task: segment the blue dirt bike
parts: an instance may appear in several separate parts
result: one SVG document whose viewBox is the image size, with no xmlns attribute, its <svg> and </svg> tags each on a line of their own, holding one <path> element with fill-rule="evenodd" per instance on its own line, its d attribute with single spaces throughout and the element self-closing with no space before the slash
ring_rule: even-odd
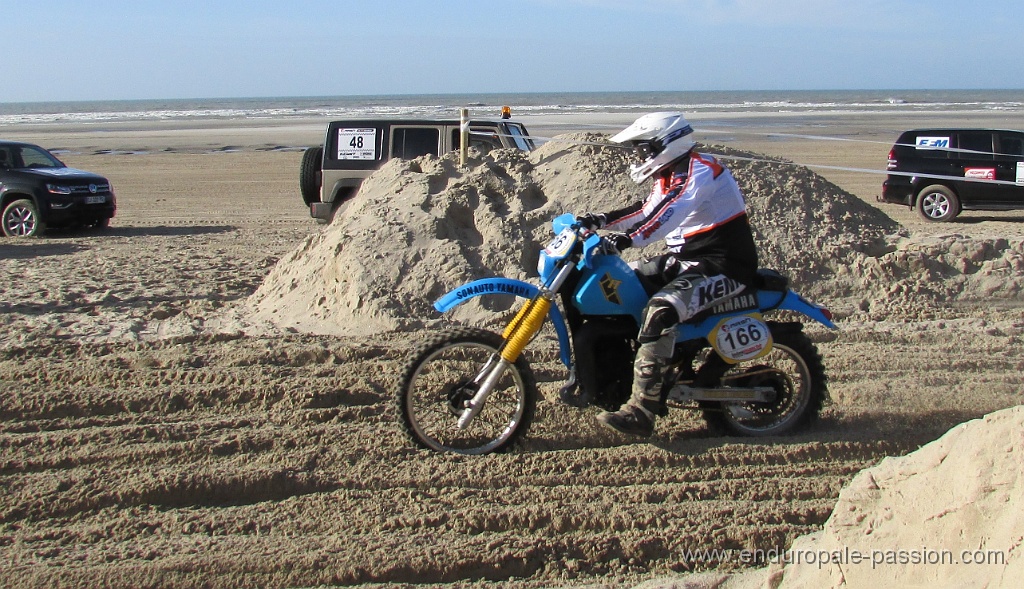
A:
<svg viewBox="0 0 1024 589">
<path fill-rule="evenodd" d="M 401 377 L 397 397 L 401 426 L 415 443 L 430 450 L 483 455 L 509 448 L 528 430 L 534 416 L 539 390 L 523 351 L 547 319 L 551 320 L 560 345 L 560 358 L 570 374 L 559 395 L 563 401 L 581 407 L 592 405 L 614 410 L 629 397 L 638 328 L 644 306 L 652 293 L 608 241 L 577 223 L 574 216 L 565 213 L 552 221 L 556 236 L 541 252 L 537 270 L 543 282 L 539 287 L 523 281 L 497 277 L 472 281 L 444 295 L 434 306 L 443 313 L 480 295 L 513 295 L 527 300 L 501 334 L 474 327 L 455 327 L 432 336 L 414 352 Z M 800 315 L 835 329 L 830 312 L 789 289 L 787 279 L 773 270 L 760 270 L 757 285 L 679 326 L 676 346 L 662 393 L 664 413 L 668 407 L 697 408 L 713 428 L 748 437 L 784 434 L 815 418 L 827 397 L 825 373 L 819 352 L 803 330 Z M 787 320 L 765 320 L 764 313 L 782 311 Z"/>
</svg>

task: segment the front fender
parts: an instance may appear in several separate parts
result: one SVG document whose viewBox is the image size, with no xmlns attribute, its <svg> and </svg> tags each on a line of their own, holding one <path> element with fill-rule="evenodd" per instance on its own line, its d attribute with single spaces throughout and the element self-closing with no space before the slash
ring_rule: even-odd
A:
<svg viewBox="0 0 1024 589">
<path fill-rule="evenodd" d="M 458 287 L 447 293 L 437 300 L 434 304 L 435 309 L 442 313 L 446 312 L 476 297 L 486 295 L 513 295 L 520 298 L 530 299 L 538 294 L 539 288 L 532 284 L 514 279 L 494 277 L 476 280 Z M 551 304 L 549 315 L 557 335 L 560 347 L 560 359 L 566 367 L 572 367 L 571 349 L 570 340 L 566 323 L 557 305 Z"/>
</svg>

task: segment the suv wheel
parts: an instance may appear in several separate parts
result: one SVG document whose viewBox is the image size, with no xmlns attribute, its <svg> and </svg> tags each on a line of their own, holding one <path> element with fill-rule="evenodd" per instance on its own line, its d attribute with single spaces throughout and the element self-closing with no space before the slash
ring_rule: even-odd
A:
<svg viewBox="0 0 1024 589">
<path fill-rule="evenodd" d="M 2 232 L 9 237 L 32 237 L 40 234 L 45 230 L 45 226 L 39 217 L 38 211 L 32 200 L 22 199 L 11 202 L 2 212 Z"/>
<path fill-rule="evenodd" d="M 323 147 L 310 147 L 305 150 L 303 154 L 300 166 L 300 191 L 304 201 L 307 206 L 315 202 L 320 202 L 321 176 L 321 171 L 320 167 L 323 159 Z"/>
<path fill-rule="evenodd" d="M 961 211 L 959 199 L 953 191 L 946 186 L 938 185 L 933 185 L 925 188 L 918 193 L 916 208 L 920 216 L 926 220 L 938 222 L 948 222 L 955 218 Z"/>
</svg>

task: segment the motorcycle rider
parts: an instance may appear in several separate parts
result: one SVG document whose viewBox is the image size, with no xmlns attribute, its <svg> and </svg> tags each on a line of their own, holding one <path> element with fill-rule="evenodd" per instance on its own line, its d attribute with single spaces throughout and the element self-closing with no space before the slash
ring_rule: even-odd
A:
<svg viewBox="0 0 1024 589">
<path fill-rule="evenodd" d="M 754 281 L 758 265 L 757 252 L 747 214 L 744 198 L 731 172 L 713 157 L 694 152 L 693 130 L 681 112 L 660 112 L 645 115 L 611 138 L 612 142 L 631 145 L 643 161 L 630 169 L 631 178 L 639 185 L 653 176 L 654 186 L 645 200 L 606 214 L 585 213 L 576 220 L 586 227 L 614 230 L 605 237 L 620 250 L 664 239 L 669 252 L 632 264 L 642 278 L 657 290 L 644 308 L 630 399 L 616 412 L 602 412 L 596 419 L 621 433 L 647 437 L 653 434 L 656 415 L 662 411 L 662 387 L 665 370 L 673 354 L 677 325 L 737 294 Z"/>
</svg>

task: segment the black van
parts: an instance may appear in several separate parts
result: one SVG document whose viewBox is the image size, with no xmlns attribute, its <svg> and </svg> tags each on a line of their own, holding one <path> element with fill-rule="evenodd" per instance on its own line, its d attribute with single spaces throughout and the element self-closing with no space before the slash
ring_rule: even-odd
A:
<svg viewBox="0 0 1024 589">
<path fill-rule="evenodd" d="M 888 176 L 883 185 L 879 201 L 906 205 L 916 209 L 923 219 L 940 222 L 951 221 L 963 210 L 1001 210 L 1024 209 L 1024 132 L 1008 130 L 964 129 L 919 129 L 902 133 L 888 155 Z"/>
</svg>

